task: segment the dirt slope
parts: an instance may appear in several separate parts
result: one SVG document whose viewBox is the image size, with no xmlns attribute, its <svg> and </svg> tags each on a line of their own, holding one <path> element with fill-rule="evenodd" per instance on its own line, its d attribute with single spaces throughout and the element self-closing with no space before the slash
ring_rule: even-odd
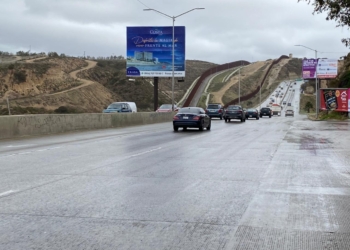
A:
<svg viewBox="0 0 350 250">
<path fill-rule="evenodd" d="M 220 90 L 216 92 L 212 92 L 212 102 L 217 103 L 223 103 L 222 99 L 224 95 L 233 85 L 237 85 L 239 82 L 239 75 L 236 74 L 236 75 L 229 80 L 226 85 L 223 86 Z M 241 82 L 245 79 L 249 78 L 252 75 L 261 68 L 266 65 L 270 63 L 271 62 L 266 61 L 262 61 L 260 62 L 256 62 L 246 66 L 245 67 L 241 69 Z"/>
</svg>

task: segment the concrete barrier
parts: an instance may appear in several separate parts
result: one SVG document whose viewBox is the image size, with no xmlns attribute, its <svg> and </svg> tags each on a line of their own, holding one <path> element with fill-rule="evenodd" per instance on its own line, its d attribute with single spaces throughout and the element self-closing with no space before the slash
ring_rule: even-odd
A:
<svg viewBox="0 0 350 250">
<path fill-rule="evenodd" d="M 137 113 L 122 113 L 104 114 L 100 113 L 92 114 L 52 114 L 28 115 L 0 116 L 0 139 L 5 139 L 24 136 L 40 135 L 61 133 L 80 130 L 104 129 L 108 128 L 125 127 L 129 126 L 151 124 L 155 123 L 168 122 L 172 121 L 173 113 L 169 112 L 165 113 L 147 112 L 141 112 Z"/>
</svg>

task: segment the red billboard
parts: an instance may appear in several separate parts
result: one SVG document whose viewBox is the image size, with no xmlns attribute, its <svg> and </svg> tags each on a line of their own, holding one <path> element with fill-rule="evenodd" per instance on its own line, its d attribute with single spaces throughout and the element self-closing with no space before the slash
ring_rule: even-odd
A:
<svg viewBox="0 0 350 250">
<path fill-rule="evenodd" d="M 350 93 L 349 89 L 341 88 L 337 88 L 335 89 L 320 89 L 320 99 L 321 105 L 320 109 L 323 110 L 331 110 L 344 112 L 348 112 L 349 108 L 349 96 L 348 94 Z"/>
</svg>

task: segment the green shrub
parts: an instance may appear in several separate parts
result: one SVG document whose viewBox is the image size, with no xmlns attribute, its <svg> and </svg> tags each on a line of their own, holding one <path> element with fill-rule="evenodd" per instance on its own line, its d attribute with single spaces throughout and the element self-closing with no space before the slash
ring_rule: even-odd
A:
<svg viewBox="0 0 350 250">
<path fill-rule="evenodd" d="M 27 76 L 25 71 L 23 70 L 18 71 L 14 72 L 14 78 L 17 83 L 25 82 L 26 80 L 26 76 Z"/>
<path fill-rule="evenodd" d="M 54 110 L 55 113 L 61 113 L 59 114 L 69 113 L 68 110 L 68 108 L 64 106 L 60 106 L 59 108 Z"/>
</svg>

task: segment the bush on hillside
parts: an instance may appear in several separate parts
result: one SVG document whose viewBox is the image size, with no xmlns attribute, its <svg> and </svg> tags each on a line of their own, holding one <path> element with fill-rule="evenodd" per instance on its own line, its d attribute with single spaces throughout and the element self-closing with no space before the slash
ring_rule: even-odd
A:
<svg viewBox="0 0 350 250">
<path fill-rule="evenodd" d="M 14 72 L 14 80 L 18 83 L 26 82 L 26 78 L 27 76 L 25 71 L 23 70 L 18 71 Z"/>
</svg>

